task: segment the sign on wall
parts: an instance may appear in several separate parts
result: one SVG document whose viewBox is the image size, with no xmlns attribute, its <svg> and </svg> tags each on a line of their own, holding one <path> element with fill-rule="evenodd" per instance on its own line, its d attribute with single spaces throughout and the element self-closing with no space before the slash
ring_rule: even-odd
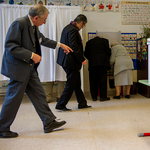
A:
<svg viewBox="0 0 150 150">
<path fill-rule="evenodd" d="M 150 21 L 150 2 L 144 2 L 128 1 L 122 1 L 121 4 L 121 14 L 122 24 L 125 25 L 145 25 L 149 23 Z"/>
</svg>

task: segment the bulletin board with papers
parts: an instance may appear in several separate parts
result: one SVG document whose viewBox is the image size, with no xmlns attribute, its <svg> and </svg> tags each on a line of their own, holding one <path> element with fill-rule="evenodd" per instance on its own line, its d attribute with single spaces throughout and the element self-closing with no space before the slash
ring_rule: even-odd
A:
<svg viewBox="0 0 150 150">
<path fill-rule="evenodd" d="M 122 1 L 121 4 L 121 14 L 122 24 L 125 25 L 144 25 L 149 24 L 150 20 L 150 2 L 143 2 L 137 1 L 139 2 L 133 1 Z"/>
</svg>

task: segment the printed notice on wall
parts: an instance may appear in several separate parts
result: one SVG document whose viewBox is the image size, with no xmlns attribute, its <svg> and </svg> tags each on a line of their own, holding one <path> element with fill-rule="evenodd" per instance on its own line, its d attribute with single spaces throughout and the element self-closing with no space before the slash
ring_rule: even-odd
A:
<svg viewBox="0 0 150 150">
<path fill-rule="evenodd" d="M 150 20 L 150 2 L 144 2 L 128 1 L 122 1 L 121 4 L 121 14 L 122 24 L 125 25 L 144 25 L 149 24 Z"/>
</svg>

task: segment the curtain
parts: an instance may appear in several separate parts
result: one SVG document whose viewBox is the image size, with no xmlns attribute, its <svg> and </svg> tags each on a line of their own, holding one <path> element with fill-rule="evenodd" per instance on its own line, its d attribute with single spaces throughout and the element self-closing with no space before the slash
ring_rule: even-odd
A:
<svg viewBox="0 0 150 150">
<path fill-rule="evenodd" d="M 39 27 L 39 29 L 43 35 L 51 39 L 56 41 L 60 41 L 61 33 L 63 28 L 73 20 L 74 20 L 77 15 L 81 13 L 81 10 L 79 6 L 47 6 L 45 5 L 48 9 L 50 13 L 48 16 L 46 23 Z M 42 54 L 42 60 L 38 68 L 39 75 L 41 82 L 52 81 L 58 80 L 61 81 L 66 81 L 66 75 L 62 68 L 58 65 L 56 64 L 58 49 L 51 49 L 41 46 Z M 32 6 L 28 5 L 17 5 L 1 4 L 0 7 L 0 55 L 0 69 L 1 71 L 1 66 L 2 58 L 4 50 L 5 36 L 6 38 L 7 31 L 12 22 L 16 19 L 23 16 L 27 15 L 30 7 Z M 9 79 L 0 74 L 0 80 L 7 80 Z"/>
</svg>

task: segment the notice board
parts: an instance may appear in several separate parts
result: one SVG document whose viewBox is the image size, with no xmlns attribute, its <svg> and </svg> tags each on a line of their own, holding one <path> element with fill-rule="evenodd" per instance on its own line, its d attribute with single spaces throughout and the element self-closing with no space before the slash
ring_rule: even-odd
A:
<svg viewBox="0 0 150 150">
<path fill-rule="evenodd" d="M 137 1 L 139 2 L 133 1 L 122 1 L 121 4 L 121 20 L 123 25 L 144 25 L 149 24 L 150 20 L 150 2 L 143 2 Z"/>
</svg>

